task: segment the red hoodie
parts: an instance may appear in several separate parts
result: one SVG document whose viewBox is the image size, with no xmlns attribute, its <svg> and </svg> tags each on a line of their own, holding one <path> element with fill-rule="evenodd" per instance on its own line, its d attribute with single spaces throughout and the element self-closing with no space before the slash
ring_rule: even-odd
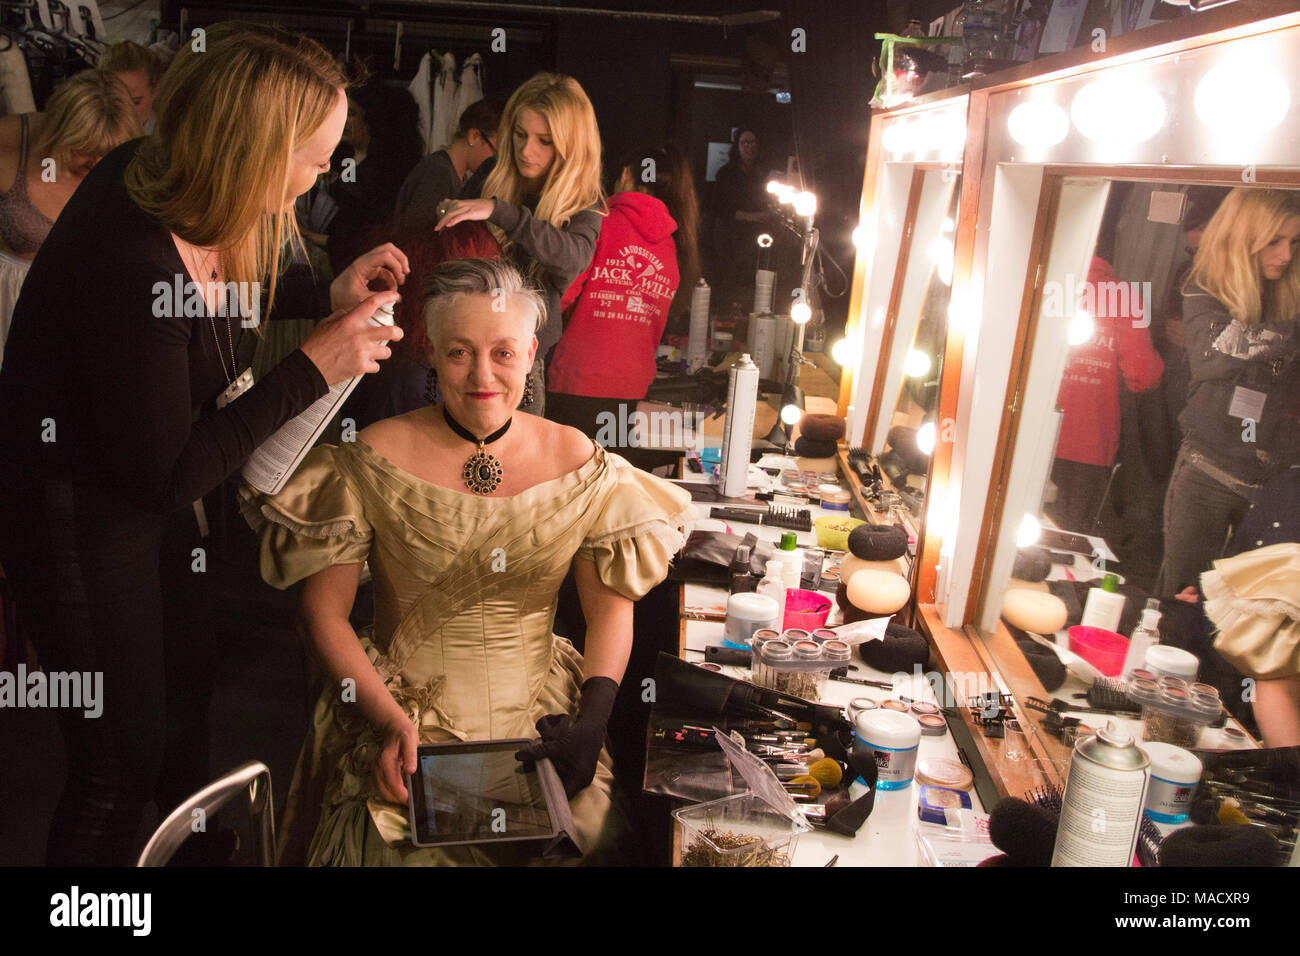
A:
<svg viewBox="0 0 1300 956">
<path fill-rule="evenodd" d="M 1113 296 L 1106 284 L 1116 282 L 1113 269 L 1103 258 L 1093 257 L 1087 281 L 1093 298 L 1094 334 L 1087 342 L 1071 348 L 1056 402 L 1064 414 L 1055 457 L 1090 465 L 1112 466 L 1118 448 L 1120 432 L 1119 385 L 1121 379 L 1129 392 L 1141 392 L 1157 384 L 1163 372 L 1163 362 L 1152 346 L 1142 304 L 1137 295 Z"/>
<path fill-rule="evenodd" d="M 677 226 L 663 202 L 647 194 L 629 191 L 614 194 L 590 264 L 563 295 L 562 306 L 567 323 L 547 373 L 548 390 L 562 394 L 621 399 L 643 399 L 655 375 L 655 356 L 667 319 L 668 309 L 680 280 L 672 234 Z"/>
</svg>

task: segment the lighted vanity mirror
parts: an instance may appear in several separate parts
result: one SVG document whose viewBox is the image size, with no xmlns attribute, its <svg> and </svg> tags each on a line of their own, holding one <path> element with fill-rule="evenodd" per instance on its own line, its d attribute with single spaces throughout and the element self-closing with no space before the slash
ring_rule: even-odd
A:
<svg viewBox="0 0 1300 956">
<path fill-rule="evenodd" d="M 924 504 L 929 466 L 937 435 L 936 418 L 952 276 L 960 174 L 948 167 L 916 170 L 909 210 L 911 215 L 900 257 L 894 292 L 891 298 L 892 328 L 880 391 L 879 411 L 871 425 L 869 447 L 894 490 L 886 505 L 894 519 L 916 529 Z"/>
<path fill-rule="evenodd" d="M 1149 606 L 1165 618 L 1160 642 L 1194 654 L 1199 669 L 1188 678 L 1215 686 L 1228 710 L 1249 721 L 1240 675 L 1215 651 L 1193 590 L 1214 559 L 1255 548 L 1232 534 L 1262 485 L 1300 460 L 1300 356 L 1295 315 L 1300 309 L 1300 190 L 1224 185 L 1047 176 L 1044 188 L 1058 193 L 1047 238 L 1032 272 L 1042 268 L 1030 308 L 1016 404 L 1020 408 L 996 509 L 993 556 L 978 612 L 980 631 L 1016 698 L 1086 704 L 1091 677 L 1121 677 L 1131 636 Z M 1220 731 L 1206 728 L 1196 746 L 1221 746 Z M 1082 716 L 1083 728 L 1101 724 L 1106 718 Z M 1052 732 L 1042 720 L 1034 721 L 1038 734 Z"/>
</svg>

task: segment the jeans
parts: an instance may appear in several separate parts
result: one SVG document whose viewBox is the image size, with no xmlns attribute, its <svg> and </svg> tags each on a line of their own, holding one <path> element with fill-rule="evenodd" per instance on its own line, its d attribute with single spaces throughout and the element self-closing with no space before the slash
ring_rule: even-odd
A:
<svg viewBox="0 0 1300 956">
<path fill-rule="evenodd" d="M 1188 586 L 1200 587 L 1200 575 L 1211 567 L 1213 561 L 1223 555 L 1229 531 L 1237 525 L 1250 507 L 1249 500 L 1198 469 L 1189 459 L 1189 446 L 1184 444 L 1176 459 L 1164 501 L 1164 556 L 1153 594 L 1168 598 Z"/>
</svg>

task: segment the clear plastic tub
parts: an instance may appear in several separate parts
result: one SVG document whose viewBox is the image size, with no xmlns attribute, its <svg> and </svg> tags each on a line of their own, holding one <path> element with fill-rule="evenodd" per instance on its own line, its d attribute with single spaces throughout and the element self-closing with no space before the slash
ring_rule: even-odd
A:
<svg viewBox="0 0 1300 956">
<path fill-rule="evenodd" d="M 822 698 L 832 668 L 844 665 L 841 641 L 829 641 L 820 645 L 804 631 L 793 629 L 786 632 L 781 640 L 768 640 L 760 646 L 755 641 L 752 657 L 752 683 L 806 700 L 816 701 Z"/>
<path fill-rule="evenodd" d="M 803 821 L 786 817 L 773 809 L 752 791 L 679 809 L 672 814 L 683 826 L 681 866 L 688 867 L 783 867 L 790 865 L 800 835 L 811 828 Z"/>
<path fill-rule="evenodd" d="M 1202 729 L 1218 719 L 1222 706 L 1217 691 L 1211 687 L 1208 691 L 1191 691 L 1184 680 L 1166 677 L 1156 682 L 1144 680 L 1131 682 L 1128 691 L 1130 698 L 1142 707 L 1143 739 L 1171 744 L 1187 749 L 1196 747 Z"/>
</svg>

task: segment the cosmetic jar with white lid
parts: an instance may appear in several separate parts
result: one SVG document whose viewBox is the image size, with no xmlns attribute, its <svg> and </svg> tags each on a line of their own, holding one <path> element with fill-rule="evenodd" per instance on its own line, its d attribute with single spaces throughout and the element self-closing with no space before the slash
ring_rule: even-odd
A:
<svg viewBox="0 0 1300 956">
<path fill-rule="evenodd" d="M 878 770 L 877 789 L 881 791 L 900 790 L 910 786 L 913 779 L 921 731 L 919 723 L 910 715 L 884 709 L 863 711 L 855 719 L 854 751 L 872 753 Z"/>
<path fill-rule="evenodd" d="M 1154 821 L 1167 824 L 1182 823 L 1188 819 L 1193 798 L 1203 770 L 1202 762 L 1196 755 L 1183 748 L 1163 742 L 1144 741 L 1137 744 L 1150 757 L 1150 782 L 1144 804 L 1144 813 Z"/>
</svg>

